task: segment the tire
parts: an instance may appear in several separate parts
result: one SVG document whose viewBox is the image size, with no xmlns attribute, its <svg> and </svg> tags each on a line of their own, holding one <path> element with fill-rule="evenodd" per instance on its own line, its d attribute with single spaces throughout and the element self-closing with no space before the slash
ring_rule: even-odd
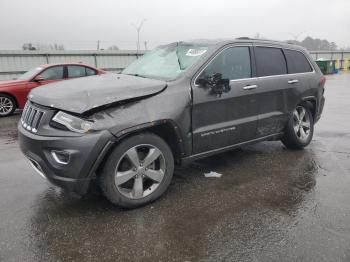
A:
<svg viewBox="0 0 350 262">
<path fill-rule="evenodd" d="M 4 117 L 7 116 L 14 114 L 13 113 L 16 109 L 16 103 L 14 99 L 10 96 L 5 94 L 0 94 L 0 117 Z"/>
<path fill-rule="evenodd" d="M 284 145 L 289 149 L 302 149 L 308 145 L 311 141 L 313 136 L 314 130 L 314 122 L 312 114 L 309 107 L 307 103 L 303 103 L 298 105 L 294 111 L 285 129 L 285 133 L 281 140 Z"/>
<path fill-rule="evenodd" d="M 100 178 L 100 186 L 105 197 L 114 204 L 126 208 L 134 208 L 145 205 L 159 198 L 167 189 L 171 181 L 174 170 L 174 160 L 172 152 L 169 146 L 163 139 L 156 135 L 149 133 L 142 133 L 137 135 L 127 138 L 118 145 L 114 149 L 109 156 L 103 168 Z"/>
</svg>

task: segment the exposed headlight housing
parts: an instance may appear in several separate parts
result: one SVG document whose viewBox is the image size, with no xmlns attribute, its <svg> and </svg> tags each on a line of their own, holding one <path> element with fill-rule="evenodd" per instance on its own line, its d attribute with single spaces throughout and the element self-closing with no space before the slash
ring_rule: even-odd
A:
<svg viewBox="0 0 350 262">
<path fill-rule="evenodd" d="M 66 113 L 61 111 L 60 111 L 53 117 L 52 121 L 53 121 L 62 125 L 63 125 L 73 132 L 84 133 L 88 132 L 89 131 L 93 128 L 93 122 L 91 121 L 85 120 L 75 116 Z"/>
</svg>

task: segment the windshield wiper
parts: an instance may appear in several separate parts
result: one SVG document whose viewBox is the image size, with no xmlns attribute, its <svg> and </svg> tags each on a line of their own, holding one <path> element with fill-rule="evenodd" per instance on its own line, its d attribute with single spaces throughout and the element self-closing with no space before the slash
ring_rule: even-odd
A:
<svg viewBox="0 0 350 262">
<path fill-rule="evenodd" d="M 179 42 L 177 42 L 176 53 L 177 59 L 179 66 L 180 70 L 184 70 L 183 69 L 180 59 L 178 52 L 178 50 Z"/>
</svg>

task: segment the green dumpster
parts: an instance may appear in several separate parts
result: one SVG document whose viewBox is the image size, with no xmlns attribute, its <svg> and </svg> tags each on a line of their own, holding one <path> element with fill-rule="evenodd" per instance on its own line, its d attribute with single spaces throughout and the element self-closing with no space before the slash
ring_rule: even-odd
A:
<svg viewBox="0 0 350 262">
<path fill-rule="evenodd" d="M 323 74 L 331 74 L 335 72 L 335 60 L 330 60 L 318 59 L 320 60 L 316 60 L 316 62 Z"/>
</svg>

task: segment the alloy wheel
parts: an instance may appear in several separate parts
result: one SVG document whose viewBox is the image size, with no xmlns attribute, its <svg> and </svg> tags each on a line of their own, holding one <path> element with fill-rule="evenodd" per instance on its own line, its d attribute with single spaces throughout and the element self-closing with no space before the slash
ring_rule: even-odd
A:
<svg viewBox="0 0 350 262">
<path fill-rule="evenodd" d="M 114 179 L 116 187 L 121 194 L 130 199 L 138 199 L 146 197 L 155 191 L 163 180 L 166 168 L 165 159 L 163 154 L 159 149 L 152 145 L 144 144 L 146 145 L 138 145 L 131 148 L 123 155 L 116 166 Z"/>
<path fill-rule="evenodd" d="M 299 106 L 294 110 L 293 115 L 293 121 L 294 119 L 293 125 L 294 131 L 299 140 L 303 141 L 303 142 L 307 141 L 308 138 L 310 134 L 310 128 L 311 124 L 310 119 L 310 115 L 307 113 L 305 108 L 301 106 Z"/>
<path fill-rule="evenodd" d="M 14 106 L 13 103 L 10 98 L 4 96 L 0 96 L 0 114 L 1 116 L 5 116 L 12 112 Z"/>
</svg>

